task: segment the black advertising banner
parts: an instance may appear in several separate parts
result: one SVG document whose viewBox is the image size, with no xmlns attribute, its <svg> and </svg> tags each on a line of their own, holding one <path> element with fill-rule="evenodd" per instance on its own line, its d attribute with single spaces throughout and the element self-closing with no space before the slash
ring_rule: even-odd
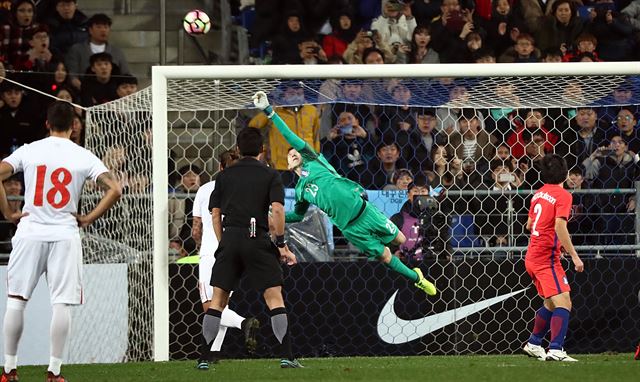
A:
<svg viewBox="0 0 640 382">
<path fill-rule="evenodd" d="M 498 260 L 468 259 L 459 261 L 426 263 L 422 267 L 435 282 L 440 292 L 436 296 L 429 297 L 380 264 L 373 262 L 304 263 L 285 269 L 285 296 L 296 355 L 305 357 L 324 356 L 360 356 L 435 354 L 510 354 L 518 351 L 527 340 L 535 312 L 542 303 L 525 271 L 523 259 L 502 259 Z M 640 337 L 640 258 L 607 258 L 586 260 L 584 273 L 567 272 L 572 291 L 573 309 L 565 348 L 572 353 L 590 353 L 608 351 L 631 351 Z M 170 267 L 170 351 L 172 359 L 197 358 L 202 310 L 197 289 L 197 265 L 173 263 Z M 259 292 L 247 290 L 244 279 L 231 298 L 230 307 L 242 316 L 255 316 L 261 321 L 257 357 L 271 357 L 275 342 L 266 308 Z M 222 350 L 229 357 L 245 357 L 242 334 L 237 330 L 229 330 Z M 569 269 L 569 262 L 564 262 L 565 269 Z"/>
</svg>

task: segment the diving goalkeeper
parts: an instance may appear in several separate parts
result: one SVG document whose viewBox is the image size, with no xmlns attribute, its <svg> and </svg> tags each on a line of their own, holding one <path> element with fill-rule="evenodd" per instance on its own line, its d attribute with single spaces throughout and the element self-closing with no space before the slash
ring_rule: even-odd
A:
<svg viewBox="0 0 640 382">
<path fill-rule="evenodd" d="M 296 198 L 294 211 L 286 214 L 286 222 L 300 222 L 310 205 L 314 204 L 328 215 L 333 224 L 337 226 L 349 241 L 369 256 L 377 259 L 388 267 L 414 283 L 415 286 L 429 295 L 436 295 L 436 286 L 425 279 L 419 268 L 410 269 L 391 253 L 388 244 L 398 246 L 405 242 L 406 238 L 400 230 L 374 206 L 364 199 L 365 191 L 360 185 L 339 175 L 336 171 L 321 154 L 317 153 L 304 141 L 295 135 L 270 105 L 266 93 L 259 91 L 253 97 L 254 105 L 264 112 L 291 146 L 287 155 L 288 168 L 300 176 L 295 188 Z"/>
</svg>

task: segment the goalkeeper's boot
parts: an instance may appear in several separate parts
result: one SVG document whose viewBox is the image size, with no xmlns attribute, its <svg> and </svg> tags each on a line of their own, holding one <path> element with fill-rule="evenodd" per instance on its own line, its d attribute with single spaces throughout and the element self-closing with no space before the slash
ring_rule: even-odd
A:
<svg viewBox="0 0 640 382">
<path fill-rule="evenodd" d="M 16 369 L 11 370 L 9 373 L 5 373 L 3 368 L 3 370 L 2 374 L 0 378 L 0 382 L 15 382 L 19 381 L 19 380 Z"/>
<path fill-rule="evenodd" d="M 254 354 L 257 348 L 257 341 L 256 337 L 258 330 L 260 326 L 260 322 L 254 317 L 244 319 L 241 324 L 241 330 L 243 331 L 245 338 L 245 345 L 246 349 L 249 354 Z"/>
<path fill-rule="evenodd" d="M 564 349 L 550 349 L 547 354 L 545 359 L 547 360 L 545 361 L 551 361 L 572 362 L 577 362 L 578 360 L 568 356 Z"/>
<path fill-rule="evenodd" d="M 418 281 L 414 284 L 415 286 L 423 291 L 428 295 L 432 296 L 436 294 L 437 290 L 434 284 L 427 280 L 423 275 L 422 271 L 418 267 L 412 269 L 417 273 L 418 277 Z"/>
<path fill-rule="evenodd" d="M 639 343 L 636 349 L 634 357 L 635 360 L 640 360 L 640 343 Z"/>
<path fill-rule="evenodd" d="M 283 368 L 304 368 L 304 366 L 296 359 L 292 360 L 286 359 L 281 359 L 280 363 L 280 367 Z"/>
<path fill-rule="evenodd" d="M 529 343 L 527 343 L 522 350 L 525 353 L 530 357 L 532 357 L 544 360 L 546 358 L 547 354 L 545 350 L 542 346 Z"/>
<path fill-rule="evenodd" d="M 52 372 L 48 371 L 47 373 L 46 382 L 67 382 L 67 379 L 61 375 L 54 375 Z"/>
</svg>

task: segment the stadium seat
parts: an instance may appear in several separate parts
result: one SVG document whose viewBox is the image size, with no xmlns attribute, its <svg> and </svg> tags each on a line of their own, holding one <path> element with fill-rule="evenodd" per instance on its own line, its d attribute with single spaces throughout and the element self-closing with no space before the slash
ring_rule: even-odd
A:
<svg viewBox="0 0 640 382">
<path fill-rule="evenodd" d="M 451 245 L 453 248 L 468 247 L 475 247 L 482 246 L 482 242 L 478 236 L 476 236 L 473 215 L 451 215 Z"/>
</svg>

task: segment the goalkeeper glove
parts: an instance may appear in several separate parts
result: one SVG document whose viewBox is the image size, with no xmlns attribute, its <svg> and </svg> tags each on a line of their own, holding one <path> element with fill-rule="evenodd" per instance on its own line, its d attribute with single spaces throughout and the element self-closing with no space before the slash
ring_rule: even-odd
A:
<svg viewBox="0 0 640 382">
<path fill-rule="evenodd" d="M 271 118 L 272 117 L 274 112 L 270 104 L 269 103 L 266 93 L 263 92 L 263 91 L 259 91 L 254 94 L 253 98 L 253 102 L 256 107 L 261 110 Z"/>
</svg>

